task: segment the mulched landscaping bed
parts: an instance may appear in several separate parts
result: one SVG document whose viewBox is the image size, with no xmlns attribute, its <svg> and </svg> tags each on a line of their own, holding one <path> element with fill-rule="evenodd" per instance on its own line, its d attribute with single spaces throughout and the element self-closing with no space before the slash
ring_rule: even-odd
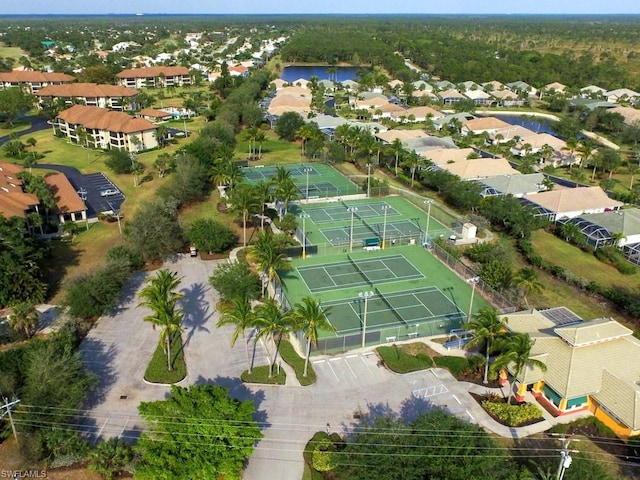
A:
<svg viewBox="0 0 640 480">
<path fill-rule="evenodd" d="M 482 395 L 476 394 L 469 392 L 472 397 L 482 406 L 482 402 L 489 399 L 486 395 Z M 518 425 L 516 428 L 522 427 L 524 426 L 536 424 L 544 420 L 541 413 L 541 418 L 528 421 Z M 504 422 L 496 416 L 485 410 L 495 421 L 505 426 L 510 427 L 515 427 L 512 425 L 510 425 Z M 512 401 L 511 405 L 518 405 Z M 506 403 L 506 398 L 505 400 L 501 403 Z"/>
</svg>

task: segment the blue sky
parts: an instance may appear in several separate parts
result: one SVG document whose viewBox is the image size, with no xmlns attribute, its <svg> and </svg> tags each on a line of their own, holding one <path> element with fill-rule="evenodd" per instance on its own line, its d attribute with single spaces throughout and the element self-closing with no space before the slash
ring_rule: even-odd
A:
<svg viewBox="0 0 640 480">
<path fill-rule="evenodd" d="M 101 2 L 82 0 L 55 0 L 47 2 L 40 0 L 28 0 L 16 1 L 4 0 L 0 14 L 101 14 L 150 13 L 219 14 L 320 13 L 324 14 L 337 13 L 352 13 L 374 14 L 378 13 L 471 14 L 640 14 L 640 0 L 537 0 L 524 2 L 516 0 L 338 0 L 272 0 L 268 1 L 250 0 L 115 0 Z"/>
</svg>

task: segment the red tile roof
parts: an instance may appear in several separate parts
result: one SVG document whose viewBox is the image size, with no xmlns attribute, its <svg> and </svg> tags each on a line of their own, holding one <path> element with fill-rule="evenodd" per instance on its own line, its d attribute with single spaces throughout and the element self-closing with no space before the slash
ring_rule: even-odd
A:
<svg viewBox="0 0 640 480">
<path fill-rule="evenodd" d="M 25 71 L 15 70 L 11 72 L 0 72 L 0 82 L 20 83 L 41 82 L 39 83 L 58 82 L 71 82 L 75 81 L 75 77 L 62 73 L 53 72 Z"/>
<path fill-rule="evenodd" d="M 106 84 L 84 83 L 74 83 L 72 84 L 50 85 L 43 88 L 35 95 L 41 97 L 131 97 L 138 94 L 138 90 L 132 88 Z"/>
<path fill-rule="evenodd" d="M 65 175 L 61 173 L 53 173 L 45 176 L 45 180 L 53 194 L 58 212 L 63 213 L 80 212 L 86 210 L 86 206 L 73 187 Z"/>
<path fill-rule="evenodd" d="M 59 113 L 57 117 L 70 124 L 81 125 L 86 128 L 96 129 L 114 132 L 131 133 L 154 130 L 158 127 L 147 119 L 132 117 L 126 113 L 111 111 L 99 107 L 78 105 L 75 105 L 70 108 Z"/>
<path fill-rule="evenodd" d="M 155 66 L 153 67 L 149 67 L 133 69 L 127 69 L 122 71 L 116 75 L 119 78 L 139 78 L 158 77 L 162 75 L 166 76 L 189 75 L 189 69 L 185 67 L 173 66 Z"/>
<path fill-rule="evenodd" d="M 17 174 L 24 170 L 22 167 L 13 164 L 5 163 L 0 163 L 0 214 L 7 218 L 13 216 L 26 217 L 25 212 L 34 206 L 38 205 L 39 201 L 36 195 L 23 192 L 22 187 L 22 181 L 17 178 Z"/>
</svg>

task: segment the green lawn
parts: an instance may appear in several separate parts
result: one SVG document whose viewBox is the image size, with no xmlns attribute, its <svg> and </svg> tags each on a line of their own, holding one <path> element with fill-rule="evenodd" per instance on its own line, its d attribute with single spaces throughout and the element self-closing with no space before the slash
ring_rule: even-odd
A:
<svg viewBox="0 0 640 480">
<path fill-rule="evenodd" d="M 316 375 L 313 369 L 311 362 L 309 362 L 307 376 L 303 376 L 304 370 L 305 359 L 299 356 L 290 342 L 286 340 L 281 340 L 280 345 L 280 355 L 284 361 L 294 369 L 298 380 L 302 386 L 307 386 L 316 382 Z"/>
<path fill-rule="evenodd" d="M 144 377 L 148 382 L 164 384 L 171 384 L 176 383 L 185 378 L 187 373 L 181 336 L 179 335 L 174 335 L 171 342 L 171 352 L 173 371 L 168 371 L 167 358 L 163 349 L 163 345 L 158 345 L 146 370 Z"/>
<path fill-rule="evenodd" d="M 7 46 L 0 42 L 0 57 L 11 58 L 17 61 L 23 56 L 28 56 L 28 54 L 19 47 Z"/>
<path fill-rule="evenodd" d="M 283 369 L 278 374 L 277 368 L 273 368 L 272 376 L 269 378 L 269 366 L 259 366 L 252 369 L 252 373 L 250 375 L 246 369 L 241 375 L 242 382 L 249 383 L 283 385 L 286 383 L 286 375 Z"/>
<path fill-rule="evenodd" d="M 532 241 L 536 252 L 542 256 L 544 260 L 563 267 L 580 277 L 588 279 L 606 287 L 622 287 L 636 290 L 639 280 L 637 275 L 621 275 L 615 267 L 601 262 L 592 255 L 566 242 L 550 233 L 541 229 L 533 232 Z"/>
<path fill-rule="evenodd" d="M 397 373 L 406 373 L 426 369 L 433 366 L 433 360 L 427 354 L 421 353 L 414 355 L 408 352 L 403 346 L 397 345 L 391 346 L 379 346 L 376 351 L 383 361 L 386 367 Z"/>
</svg>

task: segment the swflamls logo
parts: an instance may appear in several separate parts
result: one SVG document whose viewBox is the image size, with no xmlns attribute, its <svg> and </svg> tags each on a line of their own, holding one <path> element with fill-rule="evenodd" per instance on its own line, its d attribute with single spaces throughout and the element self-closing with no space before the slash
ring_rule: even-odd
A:
<svg viewBox="0 0 640 480">
<path fill-rule="evenodd" d="M 13 479 L 38 478 L 47 478 L 47 474 L 46 470 L 0 470 L 0 478 Z"/>
</svg>

